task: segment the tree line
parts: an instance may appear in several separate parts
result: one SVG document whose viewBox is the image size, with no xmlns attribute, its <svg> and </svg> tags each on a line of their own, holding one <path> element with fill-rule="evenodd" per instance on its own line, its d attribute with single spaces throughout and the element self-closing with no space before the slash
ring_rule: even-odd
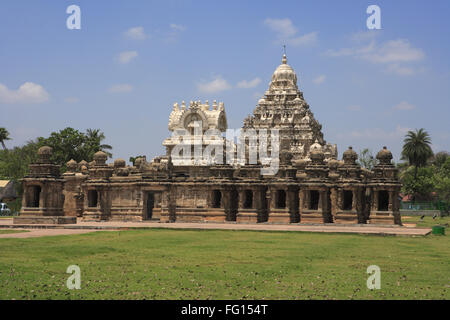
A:
<svg viewBox="0 0 450 320">
<path fill-rule="evenodd" d="M 12 138 L 6 128 L 0 128 L 0 143 L 4 149 L 0 151 L 0 179 L 14 180 L 20 197 L 22 193 L 21 184 L 19 182 L 29 171 L 29 164 L 37 160 L 37 150 L 41 147 L 45 145 L 49 146 L 53 148 L 52 161 L 61 166 L 61 172 L 66 172 L 66 164 L 69 160 L 73 159 L 78 162 L 84 160 L 89 162 L 93 160 L 93 155 L 100 150 L 105 152 L 109 157 L 113 157 L 109 150 L 113 150 L 111 146 L 103 143 L 106 135 L 98 129 L 88 129 L 84 132 L 68 127 L 56 132 L 52 132 L 48 138 L 40 137 L 27 142 L 22 146 L 17 146 L 9 150 L 4 143 Z"/>
<path fill-rule="evenodd" d="M 0 178 L 18 181 L 27 174 L 29 164 L 35 161 L 37 156 L 37 150 L 42 146 L 47 145 L 53 148 L 52 162 L 60 165 L 63 173 L 66 169 L 66 163 L 72 159 L 78 162 L 82 160 L 92 161 L 94 153 L 101 150 L 107 153 L 108 157 L 112 157 L 112 146 L 102 143 L 106 136 L 98 129 L 87 129 L 85 133 L 69 127 L 57 132 L 52 132 L 48 138 L 39 137 L 34 140 L 28 141 L 25 145 L 12 148 L 10 150 L 6 148 L 5 141 L 11 140 L 9 133 L 5 128 L 0 128 L 0 143 L 4 149 L 0 151 Z M 402 184 L 402 194 L 410 196 L 413 201 L 424 201 L 439 200 L 450 203 L 450 157 L 448 152 L 442 151 L 434 154 L 431 148 L 431 136 L 423 129 L 417 129 L 413 131 L 408 131 L 405 137 L 401 155 L 402 162 L 396 164 Z M 370 170 L 376 165 L 377 161 L 369 149 L 365 149 L 360 152 L 358 161 L 361 166 Z M 21 195 L 20 183 L 17 183 L 19 191 Z M 135 158 L 131 157 L 129 161 L 134 162 Z"/>
<path fill-rule="evenodd" d="M 402 184 L 401 194 L 409 197 L 411 201 L 434 201 L 438 200 L 450 203 L 450 154 L 446 151 L 441 151 L 434 154 L 431 148 L 431 138 L 428 132 L 422 128 L 412 131 L 408 131 L 404 139 L 401 157 L 402 162 L 395 164 L 399 171 L 399 177 Z M 360 152 L 358 161 L 361 166 L 370 170 L 378 163 L 369 149 L 365 149 Z"/>
</svg>

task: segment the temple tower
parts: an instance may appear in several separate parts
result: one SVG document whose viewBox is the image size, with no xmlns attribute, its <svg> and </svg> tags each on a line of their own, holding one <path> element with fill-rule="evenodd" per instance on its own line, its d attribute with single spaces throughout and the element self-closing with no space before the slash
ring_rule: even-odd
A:
<svg viewBox="0 0 450 320">
<path fill-rule="evenodd" d="M 297 76 L 292 67 L 287 64 L 287 57 L 283 54 L 282 64 L 278 66 L 272 76 L 268 89 L 258 103 L 252 115 L 247 117 L 244 121 L 243 129 L 279 129 L 280 139 L 280 153 L 284 147 L 293 155 L 293 160 L 310 159 L 310 147 L 315 143 L 320 144 L 323 148 L 326 161 L 337 158 L 337 149 L 336 145 L 327 144 L 323 137 L 322 126 L 315 118 L 297 85 Z"/>
</svg>

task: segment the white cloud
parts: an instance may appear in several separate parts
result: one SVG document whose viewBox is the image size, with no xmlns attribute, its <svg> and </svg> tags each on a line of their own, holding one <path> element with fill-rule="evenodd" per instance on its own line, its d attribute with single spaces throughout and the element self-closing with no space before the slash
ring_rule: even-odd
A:
<svg viewBox="0 0 450 320">
<path fill-rule="evenodd" d="M 380 44 L 379 45 L 373 36 L 368 36 L 360 34 L 356 37 L 358 41 L 370 40 L 370 42 L 356 47 L 344 48 L 337 50 L 328 50 L 325 54 L 329 56 L 336 57 L 348 56 L 367 61 L 371 63 L 385 65 L 385 71 L 391 73 L 403 76 L 409 76 L 416 73 L 415 67 L 410 65 L 421 61 L 425 58 L 425 54 L 422 49 L 413 47 L 409 41 L 405 39 L 390 40 Z"/>
<path fill-rule="evenodd" d="M 277 42 L 279 43 L 288 44 L 296 47 L 309 45 L 317 42 L 317 32 L 312 32 L 307 34 L 301 35 L 297 35 L 298 30 L 292 23 L 292 21 L 288 18 L 280 19 L 276 19 L 268 18 L 264 20 L 264 24 L 277 34 Z"/>
<path fill-rule="evenodd" d="M 112 86 L 107 90 L 111 93 L 128 93 L 132 91 L 134 87 L 129 84 L 117 84 Z"/>
<path fill-rule="evenodd" d="M 402 66 L 398 64 L 391 64 L 386 68 L 386 72 L 391 73 L 392 73 L 403 76 L 408 76 L 412 75 L 416 73 L 416 71 L 414 68 L 406 66 Z"/>
<path fill-rule="evenodd" d="M 287 39 L 286 42 L 288 44 L 296 47 L 299 46 L 304 46 L 313 44 L 317 42 L 317 32 L 312 32 L 295 38 Z"/>
<path fill-rule="evenodd" d="M 171 43 L 176 42 L 180 33 L 184 32 L 187 28 L 188 27 L 178 24 L 172 23 L 168 26 L 170 27 L 170 32 L 167 33 L 167 36 L 165 40 L 163 40 L 167 43 Z"/>
<path fill-rule="evenodd" d="M 222 77 L 218 76 L 213 80 L 209 82 L 197 83 L 197 87 L 200 92 L 207 93 L 215 93 L 227 90 L 231 88 L 231 85 L 224 79 Z"/>
<path fill-rule="evenodd" d="M 125 32 L 124 33 L 125 36 L 131 39 L 138 40 L 143 40 L 149 37 L 149 36 L 145 34 L 144 29 L 144 28 L 140 26 L 138 27 L 134 27 L 129 29 Z"/>
<path fill-rule="evenodd" d="M 425 56 L 424 52 L 421 49 L 412 47 L 409 41 L 404 39 L 395 40 L 387 41 L 371 52 L 369 52 L 362 57 L 370 62 L 377 63 L 390 63 L 411 62 L 418 61 L 422 60 Z"/>
<path fill-rule="evenodd" d="M 264 24 L 277 33 L 280 38 L 284 38 L 284 39 L 292 37 L 297 33 L 297 30 L 292 23 L 290 19 L 287 18 L 283 19 L 275 19 L 267 18 L 264 22 Z"/>
<path fill-rule="evenodd" d="M 381 31 L 379 30 L 374 29 L 374 30 L 363 31 L 357 32 L 351 35 L 350 38 L 352 40 L 358 42 L 362 42 L 370 40 L 373 40 L 381 34 Z"/>
<path fill-rule="evenodd" d="M 317 84 L 318 85 L 324 83 L 326 79 L 326 76 L 324 75 L 321 75 L 317 76 L 314 80 L 313 78 L 313 83 Z"/>
<path fill-rule="evenodd" d="M 120 53 L 117 58 L 118 61 L 123 64 L 127 64 L 128 63 L 139 55 L 138 54 L 136 51 L 126 51 L 121 53 Z"/>
<path fill-rule="evenodd" d="M 237 83 L 237 87 L 240 88 L 253 88 L 257 86 L 261 81 L 261 79 L 257 77 L 252 80 L 248 81 L 244 80 Z"/>
<path fill-rule="evenodd" d="M 403 101 L 393 107 L 394 110 L 407 111 L 408 111 L 412 110 L 416 108 L 415 106 L 405 101 Z"/>
<path fill-rule="evenodd" d="M 0 103 L 6 103 L 10 104 L 19 103 L 40 103 L 48 101 L 50 96 L 47 92 L 41 85 L 30 82 L 25 82 L 16 90 L 12 90 L 8 89 L 4 84 L 0 84 Z"/>
<path fill-rule="evenodd" d="M 186 27 L 182 25 L 176 24 L 172 24 L 174 23 L 170 24 L 170 27 L 172 30 L 181 32 L 186 30 Z"/>
</svg>

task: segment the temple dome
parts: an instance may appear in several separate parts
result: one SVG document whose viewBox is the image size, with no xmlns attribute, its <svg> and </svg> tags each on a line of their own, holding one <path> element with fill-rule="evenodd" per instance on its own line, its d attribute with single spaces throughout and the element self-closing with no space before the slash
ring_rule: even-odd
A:
<svg viewBox="0 0 450 320">
<path fill-rule="evenodd" d="M 96 165 L 105 165 L 105 163 L 107 159 L 107 155 L 106 153 L 102 151 L 99 151 L 95 153 L 93 157 L 94 160 Z"/>
<path fill-rule="evenodd" d="M 384 146 L 382 150 L 377 153 L 376 158 L 378 161 L 379 159 L 380 164 L 391 164 L 391 160 L 393 159 L 392 153 L 388 150 L 386 146 Z"/>
<path fill-rule="evenodd" d="M 351 165 L 355 164 L 358 157 L 357 153 L 355 152 L 351 146 L 349 146 L 349 147 L 343 154 L 343 159 L 345 164 L 347 164 Z"/>
<path fill-rule="evenodd" d="M 73 159 L 72 159 L 66 163 L 67 168 L 69 172 L 72 172 L 76 171 L 77 167 L 77 162 Z"/>
<path fill-rule="evenodd" d="M 295 88 L 297 85 L 297 76 L 292 67 L 287 64 L 287 60 L 286 55 L 283 55 L 282 64 L 278 66 L 272 76 L 272 84 L 276 85 L 277 86 L 290 87 L 293 85 Z"/>
<path fill-rule="evenodd" d="M 123 159 L 119 158 L 114 161 L 114 167 L 117 168 L 124 168 L 126 165 L 126 161 Z"/>
<path fill-rule="evenodd" d="M 53 150 L 51 147 L 47 146 L 42 146 L 44 147 L 40 147 L 37 152 L 38 158 L 38 162 L 41 163 L 50 163 L 50 157 L 52 156 Z"/>
</svg>

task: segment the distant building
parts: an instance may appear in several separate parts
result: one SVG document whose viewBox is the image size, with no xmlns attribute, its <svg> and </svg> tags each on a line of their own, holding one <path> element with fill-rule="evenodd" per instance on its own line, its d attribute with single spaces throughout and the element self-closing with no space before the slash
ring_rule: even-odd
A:
<svg viewBox="0 0 450 320">
<path fill-rule="evenodd" d="M 7 202 L 15 200 L 17 197 L 17 195 L 14 181 L 10 180 L 0 180 L 0 202 Z"/>
</svg>

